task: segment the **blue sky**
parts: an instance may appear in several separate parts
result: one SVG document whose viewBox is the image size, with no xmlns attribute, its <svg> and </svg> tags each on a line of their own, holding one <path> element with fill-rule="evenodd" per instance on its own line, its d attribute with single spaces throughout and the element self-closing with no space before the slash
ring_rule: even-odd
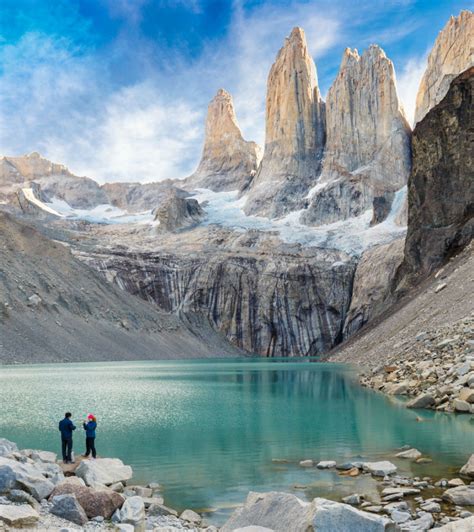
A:
<svg viewBox="0 0 474 532">
<path fill-rule="evenodd" d="M 53 160 L 68 165 L 73 172 L 103 181 L 145 181 L 186 176 L 193 171 L 199 160 L 203 140 L 206 106 L 218 88 L 223 87 L 233 94 L 238 119 L 246 139 L 264 143 L 264 114 L 266 77 L 276 54 L 293 27 L 299 25 L 305 30 L 309 48 L 316 62 L 320 86 L 324 96 L 337 72 L 343 51 L 347 47 L 363 50 L 373 42 L 382 46 L 395 65 L 400 95 L 408 115 L 412 115 L 415 95 L 429 49 L 450 16 L 474 5 L 468 0 L 249 0 L 2 0 L 0 4 L 0 155 L 16 155 L 36 151 Z"/>
</svg>

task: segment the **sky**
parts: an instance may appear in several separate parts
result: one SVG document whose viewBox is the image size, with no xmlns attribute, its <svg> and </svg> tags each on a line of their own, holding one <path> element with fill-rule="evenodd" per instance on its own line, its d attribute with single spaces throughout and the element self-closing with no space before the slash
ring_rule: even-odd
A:
<svg viewBox="0 0 474 532">
<path fill-rule="evenodd" d="M 100 181 L 149 181 L 185 177 L 196 168 L 201 154 L 207 105 L 219 88 L 226 88 L 233 96 L 238 120 L 245 138 L 264 144 L 265 97 L 267 75 L 279 49 L 294 25 L 305 29 L 309 49 L 316 63 L 320 88 L 324 96 L 336 76 L 344 49 L 348 47 L 362 51 L 373 43 L 379 44 L 395 65 L 398 91 L 408 118 L 412 119 L 417 88 L 425 67 L 427 55 L 437 35 L 451 16 L 474 5 L 470 0 L 195 0 L 0 0 L 0 155 L 20 155 L 36 151 L 51 160 L 65 164 L 76 174 L 92 177 Z"/>
</svg>

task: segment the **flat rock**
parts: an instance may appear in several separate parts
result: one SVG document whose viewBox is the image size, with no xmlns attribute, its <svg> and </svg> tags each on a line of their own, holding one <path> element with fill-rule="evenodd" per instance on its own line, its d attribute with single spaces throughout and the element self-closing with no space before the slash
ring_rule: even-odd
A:
<svg viewBox="0 0 474 532">
<path fill-rule="evenodd" d="M 38 512 L 28 505 L 8 505 L 0 504 L 0 522 L 2 521 L 7 525 L 19 528 L 31 526 L 34 526 L 39 519 L 39 515 Z"/>
<path fill-rule="evenodd" d="M 396 457 L 406 459 L 411 459 L 416 460 L 422 456 L 422 453 L 416 449 L 412 448 L 407 450 L 400 452 L 396 454 Z"/>
<path fill-rule="evenodd" d="M 441 527 L 436 529 L 436 532 L 472 532 L 474 529 L 474 516 L 462 519 L 451 522 Z"/>
<path fill-rule="evenodd" d="M 460 486 L 448 489 L 444 493 L 442 498 L 460 506 L 474 506 L 474 485 L 470 486 Z"/>
<path fill-rule="evenodd" d="M 383 496 L 387 496 L 396 494 L 401 493 L 403 496 L 407 495 L 411 495 L 418 494 L 422 491 L 420 489 L 408 487 L 389 487 L 382 490 L 382 494 Z"/>
<path fill-rule="evenodd" d="M 377 462 L 363 462 L 363 469 L 369 472 L 375 476 L 381 476 L 383 477 L 387 475 L 393 474 L 397 471 L 397 467 L 392 463 L 388 461 L 381 461 Z"/>
<path fill-rule="evenodd" d="M 303 460 L 299 462 L 299 465 L 302 467 L 313 467 L 314 465 L 314 464 L 313 460 Z"/>
<path fill-rule="evenodd" d="M 319 469 L 326 469 L 335 468 L 336 466 L 336 461 L 321 461 L 317 463 L 316 467 Z"/>
<path fill-rule="evenodd" d="M 134 475 L 131 467 L 123 464 L 123 463 L 120 459 L 106 458 L 100 458 L 93 461 L 85 460 L 80 463 L 75 472 L 78 477 L 83 479 L 88 486 L 98 483 L 108 486 L 118 482 L 123 482 L 128 480 Z"/>
<path fill-rule="evenodd" d="M 169 515 L 177 517 L 179 515 L 178 514 L 175 510 L 164 505 L 159 503 L 154 503 L 149 506 L 148 511 L 148 515 L 153 516 L 167 516 Z"/>
</svg>

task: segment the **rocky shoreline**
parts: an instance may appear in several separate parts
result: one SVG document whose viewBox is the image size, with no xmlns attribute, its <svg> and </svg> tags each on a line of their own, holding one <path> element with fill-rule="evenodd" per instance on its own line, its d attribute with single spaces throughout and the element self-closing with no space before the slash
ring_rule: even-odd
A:
<svg viewBox="0 0 474 532">
<path fill-rule="evenodd" d="M 95 531 L 100 530 L 169 532 L 187 530 L 198 532 L 236 531 L 259 532 L 307 531 L 314 530 L 325 532 L 342 531 L 424 531 L 434 528 L 444 532 L 474 530 L 474 453 L 455 478 L 412 477 L 398 473 L 396 465 L 389 461 L 336 463 L 330 460 L 319 462 L 303 459 L 299 465 L 304 468 L 331 469 L 345 477 L 369 476 L 376 481 L 378 495 L 355 493 L 342 498 L 341 502 L 321 498 L 305 501 L 289 493 L 278 492 L 258 493 L 250 492 L 244 504 L 236 510 L 221 528 L 206 524 L 201 515 L 189 509 L 179 513 L 165 505 L 158 482 L 143 486 L 130 484 L 133 474 L 132 468 L 116 458 L 99 458 L 95 460 L 82 460 L 72 466 L 63 465 L 53 452 L 25 449 L 20 451 L 16 444 L 5 439 L 0 439 L 0 531 L 5 532 L 17 529 L 62 531 L 78 530 Z M 394 451 L 394 459 L 430 464 L 431 460 L 416 449 L 408 447 Z"/>
<path fill-rule="evenodd" d="M 362 385 L 393 396 L 404 396 L 410 398 L 406 405 L 409 408 L 431 409 L 442 412 L 452 412 L 468 414 L 474 414 L 474 312 L 470 315 L 448 326 L 420 332 L 416 335 L 414 342 L 408 340 L 401 353 L 390 359 L 384 366 L 373 369 L 369 374 L 362 374 L 360 380 Z M 434 290 L 442 291 L 446 285 L 440 282 Z"/>
</svg>

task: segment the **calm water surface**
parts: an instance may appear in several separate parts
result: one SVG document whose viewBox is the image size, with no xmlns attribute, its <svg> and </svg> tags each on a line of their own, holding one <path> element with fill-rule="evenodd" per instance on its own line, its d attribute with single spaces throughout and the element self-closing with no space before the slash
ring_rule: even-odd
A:
<svg viewBox="0 0 474 532">
<path fill-rule="evenodd" d="M 165 502 L 175 508 L 213 509 L 210 521 L 221 522 L 236 504 L 244 500 L 248 491 L 277 489 L 293 491 L 302 497 L 331 496 L 376 489 L 369 478 L 347 479 L 329 471 L 299 469 L 298 461 L 305 458 L 342 460 L 390 458 L 406 471 L 422 475 L 443 475 L 460 467 L 474 450 L 474 424 L 470 415 L 449 415 L 407 410 L 403 404 L 360 387 L 352 369 L 343 366 L 301 361 L 206 360 L 202 361 L 103 363 L 9 367 L 0 367 L 0 436 L 16 441 L 20 446 L 59 450 L 58 421 L 66 410 L 72 410 L 75 421 L 80 422 L 89 411 L 98 415 L 99 427 L 97 441 L 99 455 L 119 457 L 132 465 L 138 482 L 159 481 L 164 487 Z M 417 466 L 393 459 L 394 449 L 406 444 L 413 445 L 436 461 L 432 464 Z M 83 452 L 83 434 L 78 430 L 75 439 L 75 452 Z"/>
</svg>

